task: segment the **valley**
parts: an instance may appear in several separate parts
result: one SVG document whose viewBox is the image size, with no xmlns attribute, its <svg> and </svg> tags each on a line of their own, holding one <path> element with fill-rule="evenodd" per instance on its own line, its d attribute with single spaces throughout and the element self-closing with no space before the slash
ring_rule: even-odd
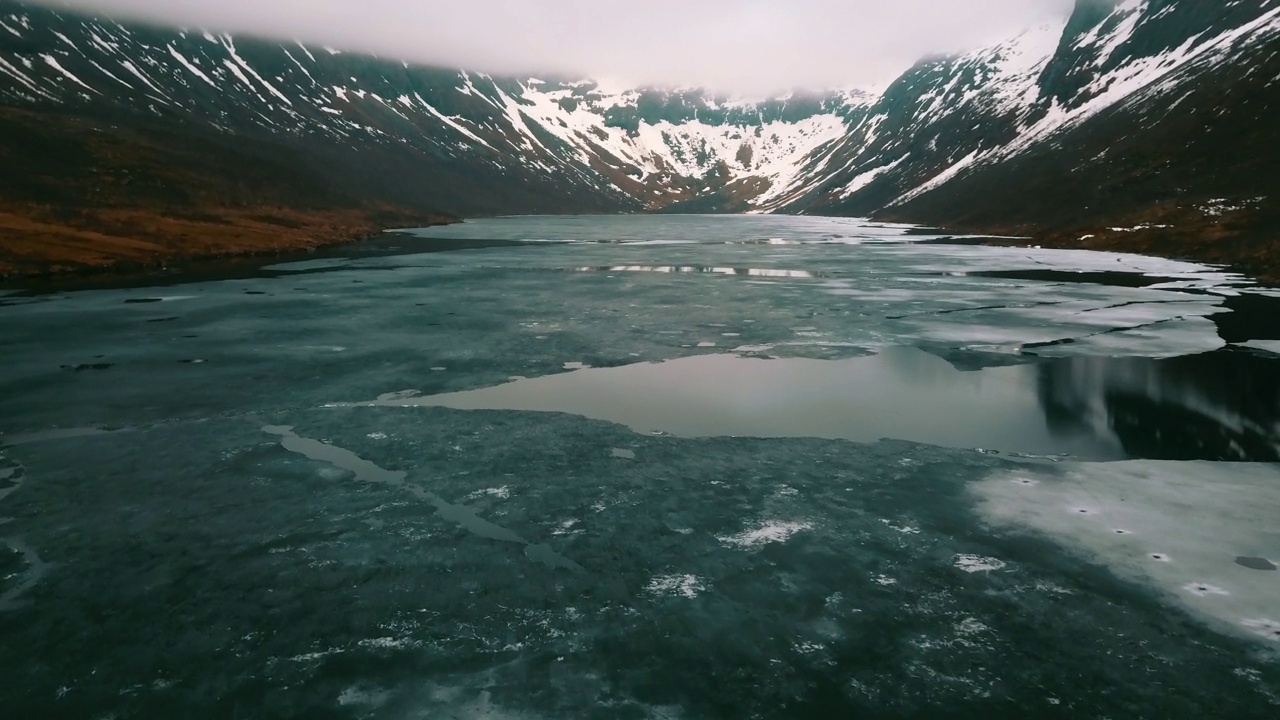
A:
<svg viewBox="0 0 1280 720">
<path fill-rule="evenodd" d="M 14 718 L 636 719 L 1215 718 L 1275 720 L 1280 690 L 1280 0 L 713 1 L 628 3 L 370 0 L 0 0 L 0 666 L 0 708 Z M 795 71 L 825 87 L 744 95 L 768 70 Z M 718 64 L 737 94 L 658 81 L 703 81 Z M 650 84 L 608 79 L 618 60 L 644 65 Z"/>
<path fill-rule="evenodd" d="M 1070 17 L 967 54 L 923 60 L 884 88 L 791 93 L 774 98 L 739 99 L 695 89 L 610 88 L 590 80 L 501 76 L 408 63 L 299 43 L 148 26 L 0 0 L 0 156 L 3 160 L 0 272 L 21 275 L 322 244 L 378 230 L 489 215 L 568 213 L 778 213 L 868 217 L 1018 237 L 1020 243 L 1127 250 L 1232 264 L 1266 279 L 1277 277 L 1280 175 L 1273 166 L 1280 115 L 1280 5 L 1272 0 L 1243 0 L 1215 10 L 1187 0 L 1081 0 Z"/>
</svg>

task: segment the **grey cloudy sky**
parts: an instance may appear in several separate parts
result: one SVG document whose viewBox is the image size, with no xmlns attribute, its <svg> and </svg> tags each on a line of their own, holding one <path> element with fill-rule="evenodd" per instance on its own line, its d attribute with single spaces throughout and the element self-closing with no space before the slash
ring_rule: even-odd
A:
<svg viewBox="0 0 1280 720">
<path fill-rule="evenodd" d="M 1074 0 L 519 0 L 43 0 L 43 4 L 86 8 L 124 18 L 144 18 L 169 23 L 298 39 L 404 59 L 500 73 L 558 73 L 629 84 L 696 85 L 737 93 L 762 93 L 795 87 L 823 88 L 883 84 L 921 56 L 979 47 L 1068 12 Z"/>
</svg>

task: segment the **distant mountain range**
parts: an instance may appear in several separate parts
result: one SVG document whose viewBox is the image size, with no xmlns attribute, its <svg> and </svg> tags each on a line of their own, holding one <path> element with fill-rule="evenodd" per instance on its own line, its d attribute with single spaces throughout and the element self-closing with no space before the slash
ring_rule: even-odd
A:
<svg viewBox="0 0 1280 720">
<path fill-rule="evenodd" d="M 130 24 L 0 0 L 0 158 L 12 171 L 0 176 L 0 221 L 25 243 L 6 251 L 11 268 L 41 264 L 41 238 L 74 227 L 79 235 L 58 241 L 75 248 L 101 247 L 83 233 L 148 238 L 173 251 L 174 222 L 192 238 L 219 227 L 246 232 L 245 247 L 283 227 L 301 237 L 321 226 L 333 233 L 453 215 L 572 212 L 774 212 L 872 216 L 1031 236 L 1047 243 L 1139 250 L 1239 262 L 1262 271 L 1280 269 L 1280 172 L 1275 169 L 1280 134 L 1280 0 L 1079 0 L 1071 16 L 980 51 L 919 62 L 881 92 L 842 91 L 743 101 L 694 90 L 614 89 L 584 80 L 512 77 L 420 66 L 317 46 Z M 68 265 L 145 258 L 149 248 L 66 257 Z"/>
</svg>

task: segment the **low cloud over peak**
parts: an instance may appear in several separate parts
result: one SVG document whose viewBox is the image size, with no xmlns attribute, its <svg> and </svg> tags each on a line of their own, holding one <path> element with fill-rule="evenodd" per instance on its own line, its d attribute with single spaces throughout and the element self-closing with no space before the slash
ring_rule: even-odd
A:
<svg viewBox="0 0 1280 720">
<path fill-rule="evenodd" d="M 370 0 L 117 0 L 45 0 L 40 4 L 90 10 L 118 17 L 308 41 L 414 61 L 494 72 L 589 76 L 619 83 L 700 86 L 728 92 L 757 94 L 795 87 L 821 88 L 883 84 L 921 56 L 978 47 L 1069 12 L 1073 0 L 698 0 L 647 0 L 560 0 L 555 2 Z"/>
</svg>

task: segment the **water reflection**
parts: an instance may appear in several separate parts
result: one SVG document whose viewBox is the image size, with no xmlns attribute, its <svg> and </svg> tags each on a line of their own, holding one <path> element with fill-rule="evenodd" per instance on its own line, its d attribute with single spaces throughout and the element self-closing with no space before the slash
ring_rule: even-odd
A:
<svg viewBox="0 0 1280 720">
<path fill-rule="evenodd" d="M 616 265 L 612 266 L 581 267 L 574 269 L 579 272 L 634 272 L 684 274 L 714 274 L 750 277 L 812 279 L 829 277 L 828 274 L 816 271 L 793 270 L 762 268 L 746 268 L 703 266 L 659 266 L 637 265 Z"/>
<path fill-rule="evenodd" d="M 871 442 L 885 437 L 955 447 L 1100 460 L 1134 458 L 1275 461 L 1280 457 L 1280 408 L 1277 401 L 1277 363 L 1246 354 L 1226 352 L 1172 359 L 1069 358 L 967 371 L 921 349 L 888 348 L 873 356 L 842 360 L 766 359 L 716 354 L 612 368 L 585 369 L 472 391 L 420 397 L 391 393 L 367 405 L 564 412 L 619 423 L 643 433 L 666 433 L 683 436 L 819 437 Z"/>
<path fill-rule="evenodd" d="M 1159 360 L 1140 358 L 1073 358 L 1040 366 L 1039 391 L 1048 425 L 1052 432 L 1087 432 L 1111 434 L 1129 457 L 1179 460 L 1280 461 L 1280 381 L 1276 362 L 1249 353 L 1229 351 Z"/>
</svg>

